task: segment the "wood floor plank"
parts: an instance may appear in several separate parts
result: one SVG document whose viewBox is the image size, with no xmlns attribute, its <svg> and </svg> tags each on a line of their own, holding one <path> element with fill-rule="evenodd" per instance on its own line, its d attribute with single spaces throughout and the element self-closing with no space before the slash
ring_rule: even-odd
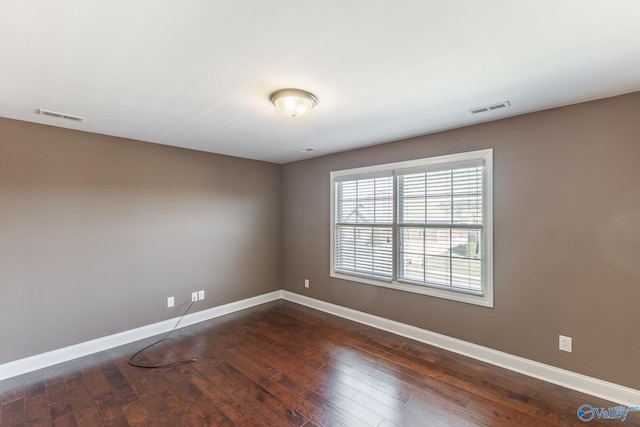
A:
<svg viewBox="0 0 640 427">
<path fill-rule="evenodd" d="M 48 386 L 45 382 L 45 393 L 47 398 L 47 402 L 49 405 L 53 405 L 61 401 L 68 401 L 69 397 L 64 381 L 60 381 L 62 382 L 57 382 L 48 384 Z"/>
<path fill-rule="evenodd" d="M 5 404 L 25 397 L 25 380 L 23 376 L 20 376 L 7 379 L 5 384 L 3 384 L 2 391 L 3 389 L 2 397 L 0 401 L 0 404 Z"/>
<path fill-rule="evenodd" d="M 0 421 L 0 427 L 9 427 L 24 426 L 26 422 L 25 417 L 25 405 L 24 398 L 20 398 L 18 399 L 14 399 L 6 403 L 2 403 L 2 409 Z"/>
<path fill-rule="evenodd" d="M 376 379 L 371 378 L 368 382 L 373 384 L 369 385 L 356 379 L 351 377 L 351 373 L 345 370 L 344 365 L 339 362 L 334 362 L 334 366 L 342 365 L 343 367 L 341 371 L 333 377 L 346 382 L 351 382 L 349 383 L 363 392 L 363 388 L 368 390 L 370 394 L 386 393 L 389 396 L 404 401 L 408 400 L 409 396 L 406 392 L 401 392 L 395 389 L 391 384 L 395 384 L 399 383 L 394 376 L 390 376 L 386 379 L 382 379 L 379 377 Z M 322 339 L 317 341 L 325 342 Z M 431 396 L 432 399 L 435 396 Z"/>
<path fill-rule="evenodd" d="M 46 396 L 43 392 L 32 397 L 27 398 L 25 401 L 25 421 L 27 426 L 47 426 L 51 425 L 51 419 L 48 409 L 47 411 L 48 405 L 46 400 Z"/>
<path fill-rule="evenodd" d="M 100 363 L 99 368 L 110 387 L 114 392 L 115 402 L 129 425 L 152 425 L 158 422 L 152 408 L 140 401 L 138 396 L 131 383 L 127 380 L 113 360 L 108 360 Z"/>
<path fill-rule="evenodd" d="M 91 394 L 86 385 L 81 371 L 71 373 L 64 375 L 64 381 L 70 399 L 73 403 L 73 407 L 74 411 L 80 411 L 91 408 L 95 408 L 94 400 L 92 398 Z"/>
<path fill-rule="evenodd" d="M 308 366 L 303 358 L 297 357 L 280 345 L 279 341 L 275 340 L 271 342 L 265 337 L 260 337 L 260 341 L 265 341 L 262 345 L 269 345 L 274 350 L 262 355 L 262 359 L 268 361 L 273 365 L 287 365 L 280 368 L 286 371 L 289 379 L 303 387 L 310 392 L 318 396 L 324 396 L 324 405 L 329 405 L 334 412 L 340 410 L 364 421 L 369 425 L 376 425 L 382 420 L 381 416 L 374 411 L 364 407 L 349 398 L 356 393 L 353 389 L 347 390 L 348 386 L 343 386 L 335 381 L 325 380 L 325 375 L 313 366 Z"/>
<path fill-rule="evenodd" d="M 71 403 L 68 401 L 60 401 L 49 405 L 49 413 L 51 420 L 51 425 L 55 427 L 73 427 L 78 426 L 73 412 Z"/>
<path fill-rule="evenodd" d="M 195 377 L 192 381 L 203 393 L 218 404 L 220 408 L 235 424 L 240 425 L 285 425 L 284 420 L 279 418 L 270 410 L 266 408 L 246 390 L 241 387 L 225 374 L 225 362 L 202 359 L 195 368 L 202 374 Z M 222 365 L 223 370 L 219 370 Z"/>
<path fill-rule="evenodd" d="M 29 399 L 42 396 L 46 394 L 44 379 L 43 377 L 33 379 L 26 383 L 25 388 L 25 398 Z"/>
<path fill-rule="evenodd" d="M 334 408 L 330 405 L 326 405 L 322 399 L 316 399 L 314 404 L 314 400 L 310 398 L 312 391 L 306 389 L 287 378 L 283 380 L 281 374 L 272 375 L 273 369 L 265 363 L 264 357 L 245 358 L 236 353 L 240 353 L 238 347 L 230 349 L 217 349 L 217 353 L 222 353 L 222 358 L 242 371 L 247 378 L 258 384 L 271 394 L 278 397 L 286 406 L 310 419 L 311 425 L 333 425 L 337 426 L 364 425 L 362 421 L 355 419 L 347 414 L 342 418 L 335 414 L 340 412 L 339 408 Z M 309 425 L 308 421 L 303 425 Z"/>
<path fill-rule="evenodd" d="M 223 426 L 313 427 L 318 426 L 370 427 L 455 426 L 553 426 L 586 425 L 577 418 L 577 409 L 583 402 L 599 408 L 614 407 L 614 403 L 570 390 L 472 359 L 286 301 L 275 301 L 177 330 L 165 341 L 147 350 L 135 360 L 141 363 L 158 364 L 194 358 L 199 361 L 160 369 L 139 369 L 128 365 L 128 357 L 157 338 L 150 338 L 0 382 L 0 427 L 37 426 L 175 426 L 180 427 Z M 640 412 L 632 412 L 623 425 L 640 425 Z M 588 425 L 611 425 L 611 421 L 595 420 Z"/>
<path fill-rule="evenodd" d="M 365 372 L 377 378 L 386 375 L 387 368 L 392 368 L 392 376 L 397 377 L 400 373 L 405 383 L 413 384 L 423 389 L 436 388 L 440 393 L 448 388 L 448 400 L 453 401 L 456 395 L 465 397 L 478 396 L 497 402 L 502 402 L 507 396 L 511 401 L 509 406 L 531 416 L 537 415 L 537 409 L 530 404 L 530 397 L 515 392 L 511 389 L 507 390 L 496 385 L 491 382 L 484 381 L 479 388 L 477 377 L 472 377 L 461 372 L 452 372 L 446 367 L 434 364 L 427 359 L 417 358 L 409 363 L 402 355 L 398 354 L 398 350 L 386 349 L 377 346 L 370 348 L 361 343 L 361 347 L 368 351 L 367 357 L 358 357 L 359 364 L 353 361 L 350 363 L 362 370 L 362 366 L 374 366 Z M 386 366 L 386 361 L 392 361 L 392 365 Z M 356 357 L 353 353 L 344 357 Z M 372 364 L 370 358 L 379 363 Z"/>
<path fill-rule="evenodd" d="M 352 414 L 330 400 L 301 386 L 286 375 L 278 375 L 278 376 L 265 380 L 261 383 L 266 389 L 279 394 L 289 395 L 290 400 L 298 412 L 303 414 L 315 423 L 320 425 L 351 426 L 355 427 L 372 425 L 356 417 Z"/>
<path fill-rule="evenodd" d="M 192 385 L 187 378 L 183 378 L 173 381 L 167 378 L 163 372 L 153 372 L 148 378 L 150 383 L 157 391 L 170 410 L 183 426 L 214 426 L 229 427 L 235 425 L 220 410 L 214 403 L 210 401 Z"/>
<path fill-rule="evenodd" d="M 147 414 L 147 424 L 161 426 L 173 426 L 181 424 L 179 420 L 169 407 L 167 403 L 158 392 L 149 380 L 149 376 L 161 374 L 159 373 L 154 373 L 147 370 L 143 370 L 130 366 L 127 362 L 126 358 L 113 355 L 113 361 L 131 387 L 136 396 L 136 405 L 132 405 L 131 409 L 135 410 L 136 406 L 142 406 L 141 411 Z M 134 424 L 129 417 L 129 423 Z"/>
<path fill-rule="evenodd" d="M 92 397 L 99 414 L 101 422 L 106 425 L 128 425 L 120 407 L 116 402 L 114 396 L 115 390 L 112 390 L 108 382 L 107 382 L 98 366 L 94 365 L 82 369 L 83 378 Z"/>
<path fill-rule="evenodd" d="M 261 386 L 250 379 L 230 364 L 226 362 L 218 365 L 216 368 L 225 378 L 227 384 L 231 383 L 237 387 L 239 392 L 244 391 L 243 398 L 252 399 L 260 403 L 260 407 L 264 408 L 277 416 L 282 420 L 281 424 L 293 427 L 298 427 L 304 425 L 308 420 L 292 408 L 285 404 L 276 397 Z"/>
</svg>

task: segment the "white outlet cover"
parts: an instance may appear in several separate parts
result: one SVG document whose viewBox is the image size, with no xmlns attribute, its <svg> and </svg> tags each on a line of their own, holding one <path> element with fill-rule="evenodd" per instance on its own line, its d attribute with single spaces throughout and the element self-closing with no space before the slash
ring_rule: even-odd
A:
<svg viewBox="0 0 640 427">
<path fill-rule="evenodd" d="M 192 292 L 192 302 L 198 301 L 198 292 Z"/>
<path fill-rule="evenodd" d="M 310 284 L 310 283 L 309 279 L 305 279 L 304 283 L 305 287 L 305 288 L 309 288 Z"/>
<path fill-rule="evenodd" d="M 559 349 L 563 351 L 570 352 L 572 352 L 572 338 L 570 337 L 559 335 Z"/>
<path fill-rule="evenodd" d="M 167 308 L 174 307 L 175 303 L 174 297 L 168 297 L 167 300 Z"/>
<path fill-rule="evenodd" d="M 198 293 L 198 300 L 204 300 L 205 296 L 205 292 L 204 290 L 200 290 Z"/>
</svg>

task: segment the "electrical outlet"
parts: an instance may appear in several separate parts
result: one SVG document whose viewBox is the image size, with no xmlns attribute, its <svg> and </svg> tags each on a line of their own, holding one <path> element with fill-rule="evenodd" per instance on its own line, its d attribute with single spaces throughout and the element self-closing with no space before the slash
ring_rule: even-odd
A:
<svg viewBox="0 0 640 427">
<path fill-rule="evenodd" d="M 204 300 L 205 296 L 205 292 L 204 290 L 200 290 L 198 293 L 198 300 Z"/>
<path fill-rule="evenodd" d="M 167 300 L 167 308 L 174 307 L 175 303 L 174 297 L 168 297 Z"/>
<path fill-rule="evenodd" d="M 198 292 L 192 292 L 192 297 L 191 301 L 193 302 L 198 301 Z"/>
<path fill-rule="evenodd" d="M 572 338 L 567 336 L 559 335 L 559 350 L 565 351 L 568 352 L 572 352 Z"/>
<path fill-rule="evenodd" d="M 305 288 L 309 288 L 310 287 L 310 283 L 309 279 L 305 279 L 304 284 Z"/>
</svg>

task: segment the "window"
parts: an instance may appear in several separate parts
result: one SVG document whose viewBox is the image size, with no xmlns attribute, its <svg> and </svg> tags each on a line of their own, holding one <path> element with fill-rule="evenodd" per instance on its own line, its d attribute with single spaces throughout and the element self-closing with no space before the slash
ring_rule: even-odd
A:
<svg viewBox="0 0 640 427">
<path fill-rule="evenodd" d="M 331 172 L 331 221 L 331 276 L 335 277 L 492 307 L 493 303 L 492 268 L 492 149 L 341 171 Z"/>
</svg>

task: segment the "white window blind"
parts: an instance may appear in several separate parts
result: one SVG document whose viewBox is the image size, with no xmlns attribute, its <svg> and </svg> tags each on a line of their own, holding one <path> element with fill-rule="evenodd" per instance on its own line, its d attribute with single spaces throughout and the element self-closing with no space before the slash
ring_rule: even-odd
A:
<svg viewBox="0 0 640 427">
<path fill-rule="evenodd" d="M 334 172 L 331 173 L 332 215 L 331 275 L 333 277 L 493 307 L 492 242 L 492 149 Z"/>
<path fill-rule="evenodd" d="M 398 280 L 408 281 L 413 283 L 447 287 L 472 292 L 482 293 L 482 257 L 483 221 L 483 165 L 430 171 L 398 175 L 397 182 L 398 214 Z"/>
<path fill-rule="evenodd" d="M 335 189 L 336 198 L 335 207 L 335 269 L 341 271 L 358 273 L 388 280 L 392 279 L 393 239 L 392 233 L 393 217 L 393 176 L 359 179 L 347 181 L 335 182 Z"/>
</svg>

